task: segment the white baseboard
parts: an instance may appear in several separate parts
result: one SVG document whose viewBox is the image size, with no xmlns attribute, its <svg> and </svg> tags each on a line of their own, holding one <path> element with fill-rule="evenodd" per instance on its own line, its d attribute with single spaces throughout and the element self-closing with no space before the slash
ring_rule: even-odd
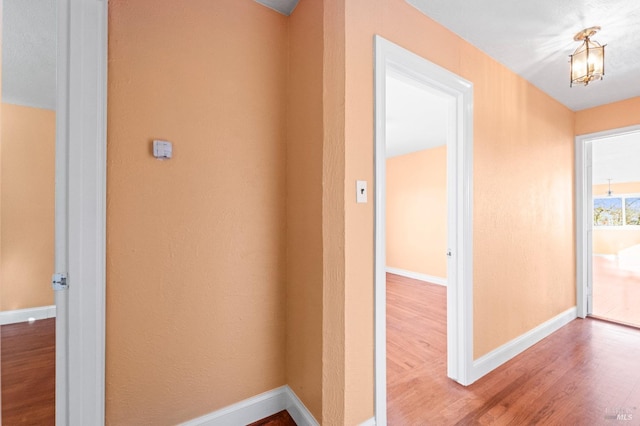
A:
<svg viewBox="0 0 640 426">
<path fill-rule="evenodd" d="M 319 424 L 315 418 L 298 397 L 288 385 L 284 387 L 286 387 L 288 393 L 289 399 L 288 403 L 286 408 L 289 413 L 298 426 L 319 426 Z"/>
<path fill-rule="evenodd" d="M 376 426 L 375 417 L 373 417 L 360 424 L 360 426 Z"/>
<path fill-rule="evenodd" d="M 215 426 L 246 425 L 270 416 L 283 410 L 287 410 L 298 426 L 319 426 L 319 424 L 293 391 L 286 385 L 244 400 L 206 415 L 181 424 L 181 426 Z"/>
<path fill-rule="evenodd" d="M 577 308 L 573 307 L 549 320 L 535 328 L 496 349 L 474 361 L 470 379 L 470 384 L 519 354 L 553 333 L 573 320 L 577 318 Z"/>
<path fill-rule="evenodd" d="M 15 324 L 13 323 L 27 322 L 31 318 L 36 320 L 52 318 L 56 318 L 56 306 L 54 305 L 40 307 L 30 308 L 0 312 L 0 325 Z"/>
<path fill-rule="evenodd" d="M 447 285 L 447 278 L 437 277 L 425 274 L 414 272 L 398 268 L 390 267 L 386 267 L 386 272 L 418 280 L 434 284 L 445 286 Z"/>
</svg>

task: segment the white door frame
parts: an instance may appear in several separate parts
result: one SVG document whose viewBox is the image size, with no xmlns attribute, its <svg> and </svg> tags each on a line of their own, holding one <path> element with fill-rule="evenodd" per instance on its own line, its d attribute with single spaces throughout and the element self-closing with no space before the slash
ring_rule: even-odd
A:
<svg viewBox="0 0 640 426">
<path fill-rule="evenodd" d="M 614 136 L 640 132 L 640 125 L 631 126 L 576 136 L 575 140 L 575 168 L 576 178 L 575 182 L 576 206 L 576 293 L 577 316 L 583 318 L 592 313 L 592 290 L 593 286 L 592 265 L 593 246 L 592 241 L 593 220 L 592 215 L 593 198 L 592 189 L 592 147 L 591 142 Z"/>
<path fill-rule="evenodd" d="M 447 176 L 448 224 L 455 224 L 448 229 L 448 242 L 451 253 L 447 270 L 447 364 L 449 377 L 464 385 L 474 382 L 473 367 L 472 242 L 472 203 L 473 87 L 470 82 L 379 36 L 375 36 L 375 284 L 375 407 L 376 425 L 383 426 L 387 424 L 386 409 L 386 240 L 385 232 L 386 222 L 385 206 L 386 202 L 386 78 L 388 73 L 398 74 L 452 97 L 455 119 L 447 141 Z"/>
<path fill-rule="evenodd" d="M 56 425 L 104 425 L 105 380 L 104 376 L 105 342 L 106 167 L 107 0 L 57 0 L 57 89 L 56 112 L 56 146 L 55 267 L 57 272 L 67 272 L 69 290 L 57 291 L 55 296 L 57 309 L 56 328 Z"/>
</svg>

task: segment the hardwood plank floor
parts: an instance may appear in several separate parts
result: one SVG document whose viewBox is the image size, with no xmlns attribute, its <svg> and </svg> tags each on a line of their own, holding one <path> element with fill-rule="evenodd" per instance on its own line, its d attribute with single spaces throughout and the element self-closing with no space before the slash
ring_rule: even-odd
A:
<svg viewBox="0 0 640 426">
<path fill-rule="evenodd" d="M 633 326 L 640 328 L 640 273 L 619 268 L 617 260 L 601 256 L 593 256 L 593 316 Z"/>
<path fill-rule="evenodd" d="M 21 323 L 0 326 L 0 340 L 1 348 L 0 352 L 2 419 L 2 426 L 33 425 L 43 426 L 55 424 L 55 319 L 36 320 L 33 324 Z"/>
<path fill-rule="evenodd" d="M 446 377 L 446 288 L 387 273 L 387 336 L 388 424 L 400 426 L 421 425 L 603 425 L 614 423 L 619 413 L 628 417 L 622 424 L 640 425 L 640 330 L 592 319 L 577 319 L 470 386 L 464 387 Z"/>
<path fill-rule="evenodd" d="M 246 426 L 296 426 L 295 422 L 286 410 L 284 410 L 266 418 L 253 423 Z"/>
</svg>

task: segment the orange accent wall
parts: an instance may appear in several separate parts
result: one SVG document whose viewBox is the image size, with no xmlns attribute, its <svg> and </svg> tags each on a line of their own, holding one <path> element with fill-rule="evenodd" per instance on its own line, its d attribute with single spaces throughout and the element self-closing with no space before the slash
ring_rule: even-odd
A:
<svg viewBox="0 0 640 426">
<path fill-rule="evenodd" d="M 323 424 L 358 424 L 373 416 L 373 203 L 355 204 L 354 180 L 367 179 L 373 195 L 373 36 L 377 33 L 474 82 L 474 351 L 476 359 L 575 305 L 573 194 L 573 137 L 594 123 L 589 111 L 575 114 L 402 0 L 302 0 L 289 19 L 248 0 L 190 1 L 189 5 L 169 0 L 110 1 L 109 74 L 107 352 L 107 423 L 176 423 L 217 409 L 288 382 Z M 176 157 L 160 163 L 149 156 L 152 138 L 172 139 Z M 608 126 L 628 121 L 609 118 Z"/>
<path fill-rule="evenodd" d="M 0 259 L 0 311 L 12 310 L 51 305 L 55 302 L 50 280 L 54 267 L 54 208 L 55 154 L 55 111 L 2 103 L 2 124 L 0 136 L 0 227 L 0 244 L 2 248 Z"/>
<path fill-rule="evenodd" d="M 323 296 L 322 173 L 323 138 L 323 1 L 316 0 L 300 2 L 288 20 L 289 26 L 289 67 L 287 85 L 287 155 L 286 159 L 287 201 L 287 272 L 286 298 L 287 302 L 286 343 L 286 382 L 312 413 L 318 421 L 322 423 L 322 318 Z"/>
<path fill-rule="evenodd" d="M 0 310 L 2 310 L 3 299 L 2 290 L 2 284 L 3 280 L 2 275 L 2 203 L 2 178 L 1 174 L 2 154 L 2 143 L 3 121 L 3 104 L 0 100 Z M 3 43 L 2 34 L 3 30 L 0 30 L 0 99 L 1 101 L 2 87 L 2 55 Z M 3 8 L 0 3 L 0 23 L 4 22 L 3 21 Z M 1 421 L 1 414 L 0 416 L 0 423 Z"/>
<path fill-rule="evenodd" d="M 136 1 L 114 0 L 109 2 L 107 251 L 106 423 L 110 425 L 133 424 L 177 424 L 286 384 L 285 274 L 286 270 L 286 168 L 287 18 L 252 1 L 224 0 L 140 0 Z M 154 137 L 173 141 L 173 158 L 164 162 L 152 158 L 151 144 Z"/>
<path fill-rule="evenodd" d="M 345 133 L 344 137 L 345 161 L 345 311 L 345 424 L 358 424 L 373 415 L 372 371 L 373 367 L 373 204 L 355 204 L 352 188 L 356 179 L 373 180 L 373 36 L 378 34 L 474 82 L 474 354 L 477 358 L 532 329 L 575 305 L 575 271 L 573 188 L 573 163 L 574 113 L 471 45 L 422 14 L 402 0 L 352 0 L 345 3 Z"/>
<path fill-rule="evenodd" d="M 1 190 L 2 180 L 1 171 L 0 172 L 0 310 L 2 310 L 2 302 L 3 298 L 2 293 L 2 281 L 3 283 L 2 274 L 2 228 L 1 224 L 2 218 L 2 201 Z M 2 156 L 2 142 L 3 120 L 2 118 L 3 114 L 3 104 L 0 100 L 0 170 L 1 170 Z M 3 30 L 0 30 L 0 99 L 1 101 L 2 87 L 2 57 L 3 41 L 2 34 Z M 0 3 L 0 23 L 4 22 L 3 21 L 3 8 Z M 0 416 L 0 423 L 1 421 L 1 414 Z"/>
<path fill-rule="evenodd" d="M 353 322 L 365 322 L 373 320 L 372 314 L 365 319 L 356 317 L 362 312 L 347 312 L 347 298 L 360 296 L 353 293 L 348 295 L 346 285 L 348 277 L 345 241 L 346 222 L 345 199 L 346 154 L 344 141 L 346 132 L 345 89 L 345 68 L 346 64 L 345 47 L 346 38 L 345 19 L 345 5 L 348 0 L 323 0 L 324 49 L 323 54 L 323 147 L 322 164 L 323 176 L 322 203 L 323 219 L 322 223 L 323 247 L 323 339 L 322 422 L 326 425 L 350 424 L 345 415 L 349 402 L 345 398 L 354 391 L 348 387 L 347 376 L 350 366 L 346 363 L 349 356 L 349 348 L 347 344 L 347 325 L 352 319 L 347 315 L 354 314 Z M 357 389 L 372 393 L 372 368 Z M 361 308 L 365 315 L 370 312 L 368 295 L 364 293 Z M 309 2 L 314 0 L 301 0 Z"/>
<path fill-rule="evenodd" d="M 593 254 L 602 254 L 617 255 L 619 251 L 635 245 L 640 244 L 640 230 L 636 229 L 620 229 L 602 228 L 594 227 L 593 232 Z M 640 193 L 640 182 L 611 184 L 611 190 L 616 194 L 633 194 Z M 594 196 L 606 194 L 608 190 L 608 184 L 593 185 L 593 192 Z"/>
<path fill-rule="evenodd" d="M 447 182 L 446 145 L 387 159 L 386 243 L 387 266 L 447 279 L 447 259 L 445 255 L 447 247 Z"/>
<path fill-rule="evenodd" d="M 576 112 L 575 131 L 575 135 L 581 135 L 630 126 L 640 124 L 640 97 L 635 97 L 629 99 L 583 110 Z"/>
</svg>

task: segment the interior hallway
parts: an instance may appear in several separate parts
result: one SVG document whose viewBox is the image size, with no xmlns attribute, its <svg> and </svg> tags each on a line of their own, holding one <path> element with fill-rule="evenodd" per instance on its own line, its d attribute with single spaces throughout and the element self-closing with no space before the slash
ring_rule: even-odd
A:
<svg viewBox="0 0 640 426">
<path fill-rule="evenodd" d="M 446 377 L 446 288 L 387 273 L 387 339 L 388 425 L 458 424 L 462 425 L 479 424 L 503 425 L 512 424 L 606 424 L 615 420 L 619 414 L 632 417 L 636 422 L 640 415 L 640 366 L 637 361 L 640 357 L 640 330 L 591 319 L 577 319 L 468 387 L 461 386 Z"/>
</svg>

